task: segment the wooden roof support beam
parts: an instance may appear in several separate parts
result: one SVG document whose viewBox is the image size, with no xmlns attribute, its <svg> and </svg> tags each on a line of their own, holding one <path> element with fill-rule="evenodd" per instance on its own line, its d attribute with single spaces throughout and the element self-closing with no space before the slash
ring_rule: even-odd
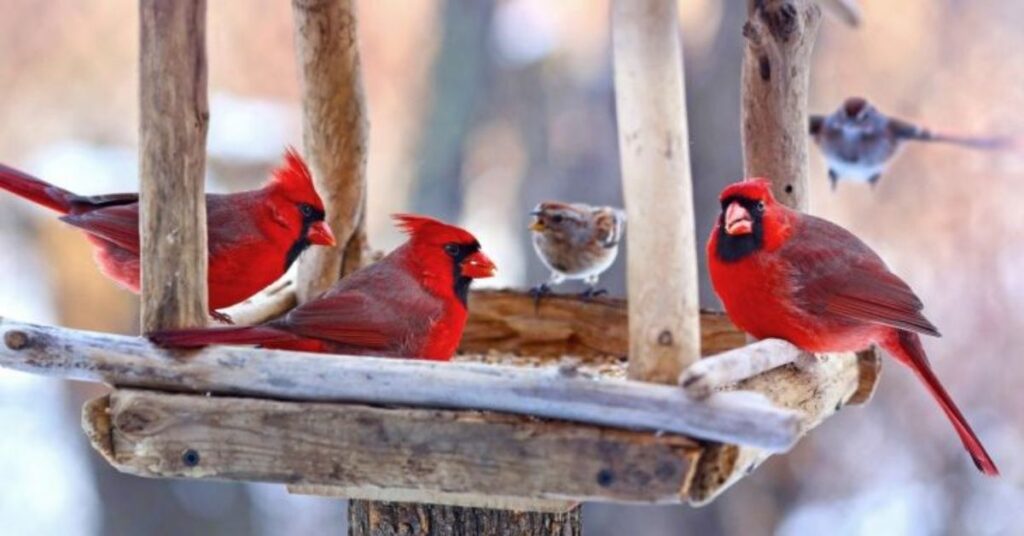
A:
<svg viewBox="0 0 1024 536">
<path fill-rule="evenodd" d="M 358 42 L 356 9 L 352 0 L 292 0 L 295 25 L 294 40 L 301 81 L 305 155 L 313 172 L 316 187 L 325 204 L 328 222 L 337 240 L 337 246 L 309 248 L 300 258 L 296 292 L 300 303 L 316 296 L 331 286 L 341 277 L 362 267 L 365 238 L 366 171 L 368 124 Z"/>
<path fill-rule="evenodd" d="M 100 401 L 83 410 L 94 445 L 118 470 L 143 477 L 236 480 L 352 488 L 363 496 L 395 488 L 416 500 L 449 494 L 497 496 L 498 500 L 525 499 L 675 503 L 683 501 L 699 446 L 689 438 L 627 431 L 483 412 L 377 407 L 177 394 L 123 389 L 113 391 L 105 408 Z"/>
<path fill-rule="evenodd" d="M 622 182 L 626 208 L 629 212 L 627 274 L 630 347 L 629 377 L 633 379 L 673 384 L 682 370 L 699 359 L 700 347 L 697 256 L 680 38 L 676 0 L 613 0 L 611 17 L 613 58 Z"/>
<path fill-rule="evenodd" d="M 140 213 L 142 321 L 143 332 L 205 325 L 208 311 L 206 207 L 204 189 L 205 148 L 208 117 L 205 29 L 206 0 L 183 0 L 172 2 L 139 0 L 140 28 Z"/>
</svg>

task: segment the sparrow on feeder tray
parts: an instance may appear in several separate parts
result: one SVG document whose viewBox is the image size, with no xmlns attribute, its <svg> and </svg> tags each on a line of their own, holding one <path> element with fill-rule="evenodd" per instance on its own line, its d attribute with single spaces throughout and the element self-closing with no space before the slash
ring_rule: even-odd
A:
<svg viewBox="0 0 1024 536">
<path fill-rule="evenodd" d="M 587 298 L 604 294 L 605 290 L 596 288 L 599 278 L 613 263 L 618 253 L 626 218 L 624 210 L 606 206 L 591 206 L 586 204 L 546 201 L 537 205 L 531 213 L 533 219 L 529 227 L 534 248 L 539 258 L 552 271 L 549 280 L 533 288 L 531 292 L 538 301 L 543 295 L 551 292 L 551 286 L 560 284 L 567 280 L 582 280 L 588 287 L 580 296 Z"/>
</svg>

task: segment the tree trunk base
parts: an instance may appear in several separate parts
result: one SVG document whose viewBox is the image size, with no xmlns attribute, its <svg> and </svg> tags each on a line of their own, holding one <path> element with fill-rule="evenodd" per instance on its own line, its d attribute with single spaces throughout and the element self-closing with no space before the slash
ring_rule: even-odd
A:
<svg viewBox="0 0 1024 536">
<path fill-rule="evenodd" d="M 581 510 L 578 506 L 564 513 L 517 512 L 513 511 L 440 505 L 352 500 L 349 504 L 349 536 L 578 536 L 582 534 Z"/>
</svg>

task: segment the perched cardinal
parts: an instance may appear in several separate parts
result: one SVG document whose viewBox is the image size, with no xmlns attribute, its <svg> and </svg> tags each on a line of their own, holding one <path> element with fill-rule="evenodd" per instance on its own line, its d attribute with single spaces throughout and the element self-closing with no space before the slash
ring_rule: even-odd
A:
<svg viewBox="0 0 1024 536">
<path fill-rule="evenodd" d="M 906 283 L 889 270 L 880 257 L 851 233 L 828 221 L 795 211 L 776 202 L 765 179 L 751 179 L 728 186 L 720 195 L 722 212 L 709 240 L 707 253 L 712 284 L 734 324 L 758 339 L 777 338 L 786 340 L 808 352 L 860 351 L 875 343 L 916 373 L 947 415 L 978 468 L 987 475 L 998 475 L 998 469 L 932 370 L 917 334 L 939 335 L 938 331 L 922 314 L 923 304 Z"/>
<path fill-rule="evenodd" d="M 551 291 L 549 285 L 558 285 L 568 279 L 580 279 L 588 286 L 583 297 L 591 297 L 605 292 L 596 288 L 600 275 L 612 265 L 617 255 L 626 218 L 622 210 L 606 206 L 592 206 L 580 203 L 571 204 L 548 200 L 537 205 L 531 213 L 533 220 L 530 226 L 534 248 L 539 258 L 551 271 L 549 282 L 532 289 L 537 297 Z"/>
<path fill-rule="evenodd" d="M 209 307 L 216 318 L 227 319 L 215 311 L 243 301 L 279 278 L 310 244 L 331 246 L 336 242 L 326 222 L 323 204 L 314 187 L 310 171 L 297 153 L 288 149 L 283 167 L 274 171 L 272 179 L 261 189 L 225 195 L 207 194 L 208 268 Z M 93 196 L 79 196 L 9 167 L 0 165 L 0 188 L 61 213 L 60 220 L 82 230 L 95 247 L 95 259 L 103 273 L 132 292 L 138 293 L 140 284 L 140 258 L 138 194 L 130 193 Z"/>
<path fill-rule="evenodd" d="M 1001 149 L 1011 147 L 1013 139 L 997 137 L 971 137 L 940 134 L 899 119 L 888 117 L 880 112 L 863 98 L 851 96 L 835 112 L 828 116 L 812 115 L 809 122 L 809 130 L 814 140 L 820 147 L 828 163 L 830 184 L 834 191 L 840 178 L 863 182 L 867 182 L 873 186 L 877 183 L 885 167 L 902 143 L 909 140 L 943 142 L 979 149 Z"/>
<path fill-rule="evenodd" d="M 414 215 L 396 215 L 396 219 L 409 236 L 408 241 L 379 261 L 344 278 L 322 295 L 297 307 L 281 318 L 257 326 L 182 330 L 150 333 L 150 339 L 163 346 L 187 348 L 216 344 L 257 344 L 263 347 L 315 352 L 449 360 L 458 346 L 467 317 L 467 295 L 472 279 L 492 277 L 496 267 L 481 250 L 479 242 L 467 231 L 431 218 Z"/>
</svg>

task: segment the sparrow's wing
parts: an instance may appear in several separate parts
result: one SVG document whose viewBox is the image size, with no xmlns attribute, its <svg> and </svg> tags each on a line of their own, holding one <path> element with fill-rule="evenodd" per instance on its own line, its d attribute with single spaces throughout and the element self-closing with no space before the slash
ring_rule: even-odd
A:
<svg viewBox="0 0 1024 536">
<path fill-rule="evenodd" d="M 888 129 L 897 139 L 920 140 L 930 140 L 931 136 L 928 130 L 906 121 L 894 118 L 889 118 L 887 122 Z"/>
<path fill-rule="evenodd" d="M 123 249 L 136 254 L 140 252 L 139 239 L 138 204 L 122 204 L 108 206 L 86 212 L 68 214 L 60 217 L 61 220 L 90 234 L 114 244 Z"/>
<path fill-rule="evenodd" d="M 905 330 L 939 336 L 938 329 L 922 315 L 923 304 L 904 281 L 892 273 L 877 254 L 850 232 L 828 221 L 805 214 L 790 240 L 779 251 L 792 270 L 796 302 L 802 307 L 824 319 L 833 319 L 839 321 L 861 321 L 886 325 Z"/>
</svg>

